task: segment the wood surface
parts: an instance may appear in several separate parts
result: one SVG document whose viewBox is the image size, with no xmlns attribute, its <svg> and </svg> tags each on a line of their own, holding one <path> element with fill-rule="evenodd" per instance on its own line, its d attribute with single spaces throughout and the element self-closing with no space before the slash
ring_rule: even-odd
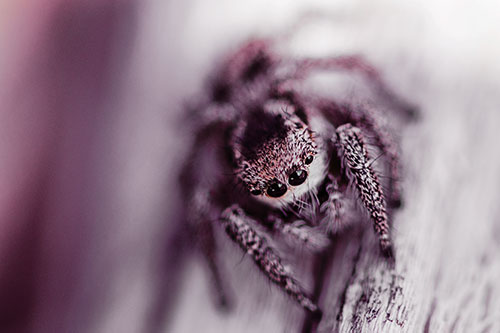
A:
<svg viewBox="0 0 500 333">
<path fill-rule="evenodd" d="M 392 267 L 380 257 L 369 225 L 356 227 L 338 235 L 330 253 L 321 261 L 326 277 L 318 297 L 325 316 L 317 328 L 318 332 L 497 332 L 500 328 L 500 262 L 498 253 L 500 244 L 500 154 L 499 147 L 500 105 L 498 65 L 488 62 L 490 55 L 479 55 L 465 52 L 480 46 L 484 52 L 498 52 L 498 45 L 476 45 L 477 40 L 443 28 L 440 23 L 426 21 L 425 9 L 409 13 L 403 9 L 386 4 L 389 10 L 401 10 L 408 21 L 403 26 L 404 18 L 389 20 L 390 15 L 373 8 L 375 18 L 363 21 L 370 13 L 351 13 L 359 24 L 350 35 L 357 36 L 356 46 L 377 62 L 402 93 L 420 106 L 422 113 L 420 120 L 401 130 L 405 206 L 394 214 L 393 235 L 396 246 L 396 265 Z M 218 331 L 235 332 L 271 332 L 310 330 L 301 310 L 259 274 L 249 258 L 243 258 L 237 247 L 225 244 L 224 261 L 236 304 L 233 312 L 218 314 L 211 302 L 209 285 L 202 277 L 205 273 L 200 259 L 190 263 L 184 276 L 183 289 L 170 330 L 175 332 Z M 312 292 L 311 276 L 315 271 L 312 257 L 304 256 L 298 270 Z M 462 38 L 467 45 L 457 45 L 453 37 Z M 377 45 L 369 37 L 381 39 Z M 457 29 L 466 22 L 457 21 Z M 228 243 L 222 234 L 219 241 Z"/>
<path fill-rule="evenodd" d="M 500 43 L 499 6 L 495 1 L 397 0 L 314 1 L 110 0 L 106 1 L 54 1 L 31 7 L 20 4 L 18 12 L 3 4 L 6 43 L 2 43 L 2 86 L 7 86 L 2 117 L 2 196 L 0 216 L 2 221 L 1 269 L 2 314 L 0 332 L 171 332 L 175 333 L 218 332 L 401 332 L 500 332 Z M 248 257 L 218 228 L 216 234 L 232 301 L 232 311 L 220 312 L 214 305 L 213 291 L 205 266 L 180 222 L 178 176 L 193 136 L 182 125 L 184 105 L 202 91 L 206 77 L 222 55 L 254 35 L 290 38 L 282 47 L 288 54 L 318 56 L 359 53 L 377 66 L 397 92 L 420 107 L 422 113 L 419 121 L 407 125 L 393 124 L 402 146 L 404 207 L 394 214 L 393 225 L 396 259 L 394 268 L 381 258 L 370 224 L 360 224 L 337 235 L 331 248 L 320 259 L 300 250 L 282 252 L 307 289 L 317 296 L 325 315 L 317 327 L 312 327 L 300 308 L 262 275 Z M 358 89 L 358 79 L 343 75 L 337 79 L 318 76 L 311 89 L 327 95 L 355 99 L 368 93 Z M 317 276 L 324 276 L 322 284 L 312 283 Z"/>
</svg>

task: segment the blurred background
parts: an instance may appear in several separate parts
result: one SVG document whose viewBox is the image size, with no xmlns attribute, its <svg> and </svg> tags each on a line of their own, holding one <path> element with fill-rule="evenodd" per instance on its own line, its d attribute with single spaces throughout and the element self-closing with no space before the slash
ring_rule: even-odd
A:
<svg viewBox="0 0 500 333">
<path fill-rule="evenodd" d="M 236 277 L 243 277 L 244 283 L 232 282 L 239 305 L 235 314 L 220 315 L 214 308 L 201 261 L 190 254 L 178 220 L 177 176 L 192 137 L 179 126 L 185 103 L 202 91 L 205 77 L 220 57 L 251 36 L 274 36 L 294 31 L 288 47 L 291 54 L 323 55 L 361 53 L 378 66 L 399 93 L 422 107 L 422 121 L 403 134 L 404 161 L 409 171 L 408 205 L 399 216 L 407 219 L 398 229 L 402 238 L 427 226 L 432 233 L 438 215 L 454 222 L 433 232 L 434 237 L 409 241 L 416 257 L 425 258 L 422 248 L 451 255 L 450 278 L 476 249 L 492 270 L 489 276 L 498 277 L 498 245 L 500 241 L 499 196 L 500 174 L 499 150 L 500 100 L 500 5 L 494 1 L 400 1 L 390 0 L 322 1 L 106 0 L 6 0 L 0 2 L 0 332 L 247 332 L 292 330 L 296 323 L 279 314 L 292 306 L 259 277 L 244 278 L 254 269 L 248 260 L 238 266 L 241 256 L 227 259 Z M 449 329 L 446 308 L 441 309 L 443 320 L 428 325 Z M 245 305 L 245 296 L 258 290 L 256 300 Z M 492 294 L 499 296 L 498 280 L 489 287 Z M 425 321 L 417 315 L 415 321 L 422 326 Z M 413 292 L 421 290 L 416 281 Z"/>
</svg>

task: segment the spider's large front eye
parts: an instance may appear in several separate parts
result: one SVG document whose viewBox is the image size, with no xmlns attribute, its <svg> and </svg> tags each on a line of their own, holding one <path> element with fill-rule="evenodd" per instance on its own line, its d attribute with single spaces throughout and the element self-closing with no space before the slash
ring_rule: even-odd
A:
<svg viewBox="0 0 500 333">
<path fill-rule="evenodd" d="M 290 185 L 295 186 L 301 185 L 306 180 L 307 176 L 307 172 L 304 170 L 296 170 L 296 171 L 291 174 L 290 173 L 289 179 L 288 181 Z"/>
<path fill-rule="evenodd" d="M 276 180 L 268 187 L 267 192 L 267 194 L 271 197 L 276 197 L 274 198 L 280 197 L 286 193 L 287 191 L 287 186 L 284 184 Z"/>
</svg>

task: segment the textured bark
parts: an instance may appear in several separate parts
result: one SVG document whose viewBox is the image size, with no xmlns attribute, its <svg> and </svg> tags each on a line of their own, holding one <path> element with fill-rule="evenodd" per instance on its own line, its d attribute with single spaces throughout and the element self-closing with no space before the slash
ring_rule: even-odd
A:
<svg viewBox="0 0 500 333">
<path fill-rule="evenodd" d="M 440 20 L 421 22 L 413 18 L 421 14 L 417 10 L 403 13 L 401 20 L 391 21 L 375 10 L 370 22 L 358 20 L 355 31 L 360 32 L 360 47 L 369 59 L 374 59 L 397 89 L 421 107 L 422 115 L 419 121 L 398 132 L 401 138 L 403 207 L 394 214 L 392 221 L 396 265 L 392 266 L 381 256 L 370 223 L 351 228 L 338 235 L 329 253 L 320 259 L 308 254 L 291 254 L 285 260 L 292 264 L 305 287 L 318 297 L 324 315 L 316 330 L 322 332 L 500 332 L 500 207 L 500 154 L 497 146 L 500 139 L 500 100 L 497 92 L 500 85 L 500 67 L 487 59 L 499 49 L 487 48 L 473 56 L 463 53 L 464 60 L 458 61 L 454 51 L 461 48 L 443 29 Z M 218 239 L 221 244 L 228 280 L 233 292 L 234 310 L 226 315 L 219 314 L 208 296 L 210 289 L 199 264 L 192 261 L 188 266 L 177 311 L 168 326 L 170 332 L 260 332 L 307 331 L 315 327 L 304 315 L 303 311 L 258 273 L 249 258 L 242 258 L 242 254 L 219 232 Z M 475 40 L 463 38 L 466 45 L 481 47 Z M 324 279 L 314 287 L 313 278 L 324 274 Z M 394 38 L 402 43 L 395 48 Z M 391 4 L 383 11 L 390 14 Z"/>
<path fill-rule="evenodd" d="M 393 235 L 396 253 L 396 264 L 392 268 L 381 256 L 369 223 L 340 234 L 325 263 L 325 279 L 319 302 L 325 315 L 317 328 L 319 332 L 494 332 L 500 331 L 500 263 L 498 259 L 500 244 L 500 188 L 500 158 L 495 146 L 498 141 L 497 124 L 500 124 L 500 116 L 493 105 L 474 97 L 467 102 L 455 99 L 453 105 L 446 106 L 440 103 L 424 105 L 425 114 L 422 122 L 408 129 L 404 138 L 405 179 L 403 183 L 405 203 L 404 208 L 395 214 Z M 239 305 L 235 314 L 227 314 L 232 326 L 222 320 L 213 327 L 231 327 L 236 331 L 254 332 L 260 330 L 300 330 L 303 316 L 293 303 L 287 300 L 276 290 L 270 291 L 269 282 L 253 274 L 246 258 L 241 265 L 233 266 L 234 258 L 227 261 L 235 298 Z M 305 279 L 313 270 L 311 265 L 303 265 L 301 272 Z M 442 97 L 449 102 L 456 94 L 442 91 Z M 468 106 L 477 105 L 481 113 L 471 113 Z M 269 316 L 278 318 L 276 323 Z"/>
<path fill-rule="evenodd" d="M 393 217 L 393 238 L 395 245 L 395 266 L 391 267 L 379 253 L 376 240 L 368 223 L 348 230 L 339 235 L 330 253 L 314 262 L 313 256 L 303 254 L 294 260 L 292 254 L 287 260 L 295 266 L 301 279 L 319 298 L 319 303 L 324 313 L 323 319 L 315 329 L 321 332 L 500 332 L 500 262 L 498 256 L 500 248 L 500 156 L 497 144 L 499 140 L 500 102 L 494 88 L 500 84 L 497 66 L 488 71 L 465 68 L 456 63 L 442 69 L 446 61 L 438 56 L 439 48 L 422 56 L 419 69 L 407 74 L 407 80 L 414 76 L 426 84 L 414 84 L 404 92 L 416 101 L 422 109 L 421 119 L 401 132 L 403 169 L 402 184 L 404 205 Z M 303 312 L 255 271 L 247 257 L 243 261 L 232 245 L 224 244 L 226 266 L 236 306 L 235 310 L 225 316 L 219 316 L 209 300 L 198 298 L 209 290 L 196 264 L 191 265 L 184 286 L 190 290 L 181 297 L 182 301 L 171 327 L 174 331 L 232 331 L 236 332 L 281 331 L 307 331 L 314 327 L 304 316 Z M 312 276 L 324 273 L 322 288 L 313 287 Z M 193 313 L 197 313 L 197 321 L 185 322 Z M 430 38 L 431 28 L 422 32 Z M 225 244 L 224 236 L 218 240 Z"/>
<path fill-rule="evenodd" d="M 396 215 L 394 237 L 396 245 L 396 267 L 390 268 L 384 264 L 371 244 L 369 232 L 364 234 L 362 243 L 355 238 L 349 246 L 339 242 L 337 249 L 345 254 L 332 260 L 332 271 L 349 269 L 351 274 L 342 281 L 334 281 L 333 274 L 328 278 L 330 286 L 323 291 L 323 309 L 329 314 L 319 327 L 320 332 L 344 331 L 467 332 L 498 331 L 500 327 L 500 304 L 497 300 L 500 295 L 500 264 L 498 260 L 500 211 L 496 203 L 500 198 L 498 189 L 500 164 L 499 154 L 491 155 L 491 145 L 497 135 L 494 124 L 500 120 L 492 105 L 484 105 L 480 116 L 470 113 L 466 106 L 471 104 L 457 102 L 453 107 L 445 108 L 429 105 L 429 110 L 437 110 L 433 115 L 427 113 L 424 122 L 409 131 L 421 135 L 405 141 L 407 176 L 405 184 L 407 201 L 404 209 Z"/>
<path fill-rule="evenodd" d="M 500 31 L 497 17 L 499 3 L 462 1 L 452 6 L 448 0 L 396 1 L 325 1 L 270 2 L 156 0 L 140 1 L 52 1 L 28 6 L 26 1 L 0 1 L 0 42 L 1 134 L 0 252 L 1 332 L 291 332 L 316 330 L 320 332 L 500 332 L 500 155 L 498 147 L 500 140 Z M 341 232 L 323 257 L 299 250 L 278 249 L 308 293 L 316 297 L 325 314 L 317 327 L 307 317 L 302 309 L 261 274 L 250 257 L 228 239 L 219 225 L 214 232 L 222 262 L 221 281 L 229 287 L 232 310 L 224 314 L 215 307 L 216 293 L 201 257 L 190 252 L 193 245 L 175 208 L 181 205 L 177 177 L 191 133 L 179 125 L 183 106 L 202 87 L 207 73 L 227 50 L 253 35 L 292 36 L 291 53 L 316 57 L 359 53 L 376 66 L 398 93 L 419 105 L 423 113 L 420 121 L 395 133 L 401 137 L 403 208 L 392 217 L 395 264 L 394 268 L 381 257 L 369 222 Z M 341 82 L 311 85 L 315 92 L 353 102 L 367 91 L 354 84 L 355 76 Z M 321 14 L 307 18 L 308 8 Z"/>
</svg>

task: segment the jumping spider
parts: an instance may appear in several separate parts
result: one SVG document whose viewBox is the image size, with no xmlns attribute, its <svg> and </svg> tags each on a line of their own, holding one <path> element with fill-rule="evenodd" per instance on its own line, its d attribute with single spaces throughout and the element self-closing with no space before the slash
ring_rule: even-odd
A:
<svg viewBox="0 0 500 333">
<path fill-rule="evenodd" d="M 322 248 L 329 240 L 329 236 L 350 220 L 345 216 L 364 211 L 373 224 L 382 254 L 393 259 L 393 248 L 391 243 L 388 210 L 399 205 L 401 201 L 399 185 L 399 160 L 396 146 L 391 135 L 381 124 L 381 116 L 366 104 L 353 105 L 301 92 L 301 85 L 312 71 L 340 70 L 357 72 L 365 77 L 381 99 L 406 116 L 410 116 L 413 110 L 386 87 L 375 68 L 358 56 L 348 56 L 316 59 L 287 57 L 274 51 L 272 41 L 257 39 L 249 42 L 226 59 L 212 77 L 204 101 L 198 104 L 192 114 L 196 135 L 195 142 L 181 177 L 187 223 L 192 229 L 207 260 L 222 303 L 226 302 L 223 284 L 215 248 L 214 225 L 221 225 L 229 237 L 249 255 L 264 274 L 304 308 L 314 314 L 321 313 L 317 305 L 283 264 L 280 255 L 272 244 L 274 238 L 284 234 L 289 241 L 315 248 Z M 379 173 L 372 164 L 379 157 L 385 165 Z M 370 147 L 378 150 L 380 156 L 372 156 L 367 141 L 368 136 L 372 141 Z M 389 179 L 384 190 L 379 176 Z"/>
</svg>

